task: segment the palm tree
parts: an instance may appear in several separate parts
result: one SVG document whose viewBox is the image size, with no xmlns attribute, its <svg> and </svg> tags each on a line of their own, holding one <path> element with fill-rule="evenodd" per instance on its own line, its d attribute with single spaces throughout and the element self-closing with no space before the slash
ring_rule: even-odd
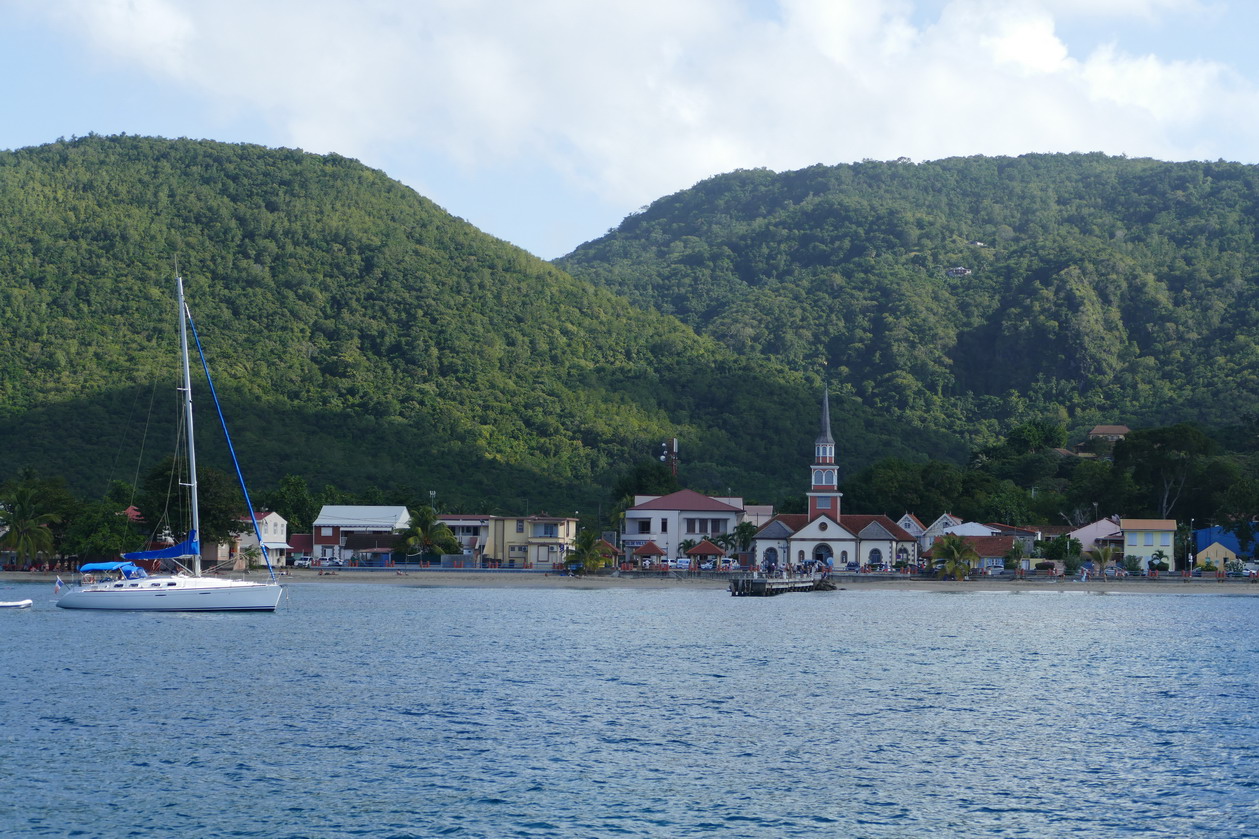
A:
<svg viewBox="0 0 1259 839">
<path fill-rule="evenodd" d="M 459 553 L 462 549 L 458 541 L 448 526 L 439 520 L 435 510 L 429 505 L 410 512 L 410 524 L 399 536 L 397 543 L 400 548 L 410 554 L 426 554 Z"/>
<path fill-rule="evenodd" d="M 53 534 L 49 526 L 60 521 L 60 516 L 55 513 L 41 511 L 38 494 L 31 487 L 21 487 L 14 490 L 8 499 L 0 503 L 0 529 L 8 528 L 0 540 L 0 546 L 16 551 L 18 563 L 35 558 L 39 553 L 51 551 L 54 543 Z"/>
<path fill-rule="evenodd" d="M 585 529 L 578 533 L 574 541 L 574 546 L 568 557 L 568 562 L 579 564 L 583 572 L 596 570 L 609 564 L 612 556 L 611 546 L 606 543 L 595 530 Z"/>
<path fill-rule="evenodd" d="M 239 570 L 248 570 L 264 564 L 262 551 L 260 546 L 256 544 L 252 544 L 238 551 L 238 555 L 244 562 L 244 568 Z"/>
<path fill-rule="evenodd" d="M 979 557 L 974 548 L 961 536 L 954 534 L 947 534 L 936 541 L 932 549 L 932 553 L 937 562 L 937 566 L 943 569 L 945 573 L 958 580 L 962 580 L 969 575 L 973 562 L 978 561 Z"/>
<path fill-rule="evenodd" d="M 1105 570 L 1108 564 L 1113 563 L 1116 552 L 1114 546 L 1106 545 L 1091 550 L 1090 554 L 1098 567 L 1097 571 L 1098 579 L 1104 581 L 1105 577 Z"/>
</svg>

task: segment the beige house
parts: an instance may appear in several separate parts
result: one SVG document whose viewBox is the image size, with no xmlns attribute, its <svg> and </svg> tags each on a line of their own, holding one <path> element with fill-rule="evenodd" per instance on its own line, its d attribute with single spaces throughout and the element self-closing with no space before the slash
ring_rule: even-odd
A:
<svg viewBox="0 0 1259 839">
<path fill-rule="evenodd" d="M 558 568 L 563 565 L 568 553 L 573 549 L 578 527 L 578 519 L 570 517 L 554 517 L 543 514 L 523 517 L 495 516 L 489 519 L 482 562 L 487 567 L 545 569 Z"/>
<path fill-rule="evenodd" d="M 1174 568 L 1176 520 L 1142 519 L 1120 519 L 1119 527 L 1123 535 L 1123 553 L 1125 557 L 1134 556 L 1140 559 L 1143 568 L 1147 567 L 1152 557 L 1161 552 L 1163 558 L 1170 568 Z"/>
<path fill-rule="evenodd" d="M 1226 569 L 1226 563 L 1238 561 L 1238 554 L 1216 540 L 1208 546 L 1197 553 L 1196 560 L 1196 565 L 1213 564 L 1218 569 Z"/>
</svg>

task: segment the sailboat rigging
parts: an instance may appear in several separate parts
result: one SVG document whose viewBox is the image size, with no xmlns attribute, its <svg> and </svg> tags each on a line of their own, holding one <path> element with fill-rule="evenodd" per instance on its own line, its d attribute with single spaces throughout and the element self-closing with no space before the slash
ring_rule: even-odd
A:
<svg viewBox="0 0 1259 839">
<path fill-rule="evenodd" d="M 61 608 L 169 611 L 275 611 L 282 593 L 261 534 L 209 370 L 190 310 L 186 304 L 182 277 L 176 277 L 182 376 L 181 398 L 184 417 L 191 527 L 184 541 L 166 548 L 122 554 L 122 561 L 88 564 L 81 567 L 82 583 L 67 590 L 56 603 Z M 188 339 L 190 331 L 195 341 L 206 382 L 214 403 L 244 498 L 269 574 L 266 582 L 202 576 L 200 539 L 201 533 L 194 434 L 190 355 Z M 191 560 L 191 573 L 150 576 L 136 560 Z"/>
</svg>

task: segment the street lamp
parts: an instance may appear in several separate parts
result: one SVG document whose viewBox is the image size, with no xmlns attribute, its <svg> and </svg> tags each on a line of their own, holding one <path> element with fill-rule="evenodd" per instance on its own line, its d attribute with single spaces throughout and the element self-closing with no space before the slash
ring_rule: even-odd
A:
<svg viewBox="0 0 1259 839">
<path fill-rule="evenodd" d="M 1194 565 L 1194 553 L 1196 550 L 1196 541 L 1194 527 L 1195 519 L 1191 517 L 1190 521 L 1190 525 L 1186 540 L 1186 566 L 1191 577 Z"/>
<path fill-rule="evenodd" d="M 429 493 L 430 501 L 430 507 L 436 514 L 435 499 L 436 495 L 436 491 L 430 489 Z"/>
</svg>

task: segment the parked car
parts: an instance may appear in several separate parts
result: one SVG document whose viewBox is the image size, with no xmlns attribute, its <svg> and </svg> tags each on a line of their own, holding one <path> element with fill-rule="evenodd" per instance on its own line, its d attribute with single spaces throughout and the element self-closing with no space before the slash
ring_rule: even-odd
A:
<svg viewBox="0 0 1259 839">
<path fill-rule="evenodd" d="M 300 568 L 311 568 L 311 562 L 310 558 L 306 557 L 301 557 L 294 560 L 293 565 Z"/>
</svg>

